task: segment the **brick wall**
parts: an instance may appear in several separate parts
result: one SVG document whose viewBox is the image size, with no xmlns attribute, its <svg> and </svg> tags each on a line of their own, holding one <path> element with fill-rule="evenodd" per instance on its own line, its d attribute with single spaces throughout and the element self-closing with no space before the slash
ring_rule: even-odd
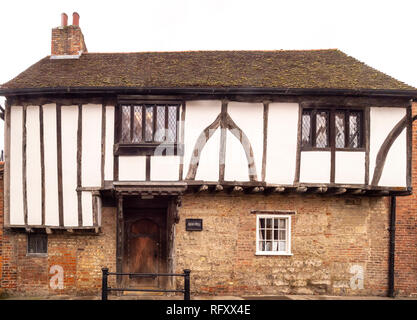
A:
<svg viewBox="0 0 417 320">
<path fill-rule="evenodd" d="M 2 275 L 3 257 L 2 251 L 3 233 L 3 187 L 3 173 L 4 163 L 0 161 L 0 297 L 1 295 L 3 290 L 1 284 Z"/>
<path fill-rule="evenodd" d="M 192 290 L 194 294 L 323 294 L 346 295 L 386 295 L 387 288 L 389 236 L 388 232 L 389 208 L 387 198 L 356 198 L 290 195 L 240 195 L 184 195 L 180 212 L 180 222 L 176 226 L 176 237 L 174 265 L 177 273 L 188 267 L 192 270 Z M 101 267 L 106 266 L 115 271 L 115 218 L 116 212 L 114 208 L 103 208 L 103 233 L 99 235 L 53 234 L 48 237 L 48 255 L 44 257 L 33 257 L 26 254 L 27 238 L 25 234 L 4 232 L 3 243 L 3 278 L 0 286 L 9 293 L 15 295 L 71 294 L 99 294 L 101 283 Z M 250 210 L 292 210 L 296 212 L 292 219 L 292 256 L 255 256 L 256 216 Z M 62 266 L 64 273 L 64 289 L 52 289 L 51 284 L 54 274 L 50 274 L 51 266 Z M 185 232 L 185 218 L 203 218 L 204 231 L 199 232 Z M 351 283 L 359 269 L 363 269 L 364 289 L 352 287 Z M 182 279 L 178 278 L 178 286 L 182 288 Z"/>
<path fill-rule="evenodd" d="M 115 271 L 116 244 L 115 235 L 115 208 L 103 208 L 102 219 L 103 233 L 98 235 L 55 233 L 48 235 L 48 254 L 44 256 L 27 256 L 27 234 L 4 230 L 3 247 L 3 277 L 0 284 L 3 290 L 12 295 L 49 295 L 66 294 L 79 295 L 98 294 L 101 289 L 101 267 L 107 267 Z M 54 276 L 58 275 L 60 268 L 63 272 L 63 288 L 59 287 L 59 282 L 54 281 Z"/>
<path fill-rule="evenodd" d="M 77 55 L 79 51 L 88 52 L 84 41 L 84 37 L 81 30 L 79 26 L 71 25 L 52 29 L 51 52 L 52 55 Z"/>
<path fill-rule="evenodd" d="M 200 195 L 202 196 L 184 196 L 180 213 L 181 221 L 177 226 L 176 251 L 176 264 L 178 273 L 184 268 L 192 269 L 192 288 L 195 293 L 222 294 L 323 294 L 346 295 L 387 295 L 389 236 L 388 232 L 389 214 L 388 202 L 386 198 L 355 198 L 356 200 L 339 197 L 263 195 L 227 196 Z M 256 222 L 256 215 L 249 212 L 253 209 L 258 210 L 293 210 L 297 212 L 292 218 L 292 256 L 255 256 Z M 203 218 L 203 232 L 185 232 L 185 218 Z M 362 268 L 364 277 L 364 289 L 352 289 L 351 282 L 356 273 L 355 268 Z"/>
<path fill-rule="evenodd" d="M 405 197 L 397 197 L 397 212 L 396 235 L 395 275 L 395 294 L 402 296 L 408 296 L 412 295 L 417 296 L 417 194 L 416 196 L 417 188 L 417 121 L 413 122 L 412 139 L 412 179 L 413 195 Z M 417 103 L 412 103 L 412 116 L 417 115 Z"/>
</svg>

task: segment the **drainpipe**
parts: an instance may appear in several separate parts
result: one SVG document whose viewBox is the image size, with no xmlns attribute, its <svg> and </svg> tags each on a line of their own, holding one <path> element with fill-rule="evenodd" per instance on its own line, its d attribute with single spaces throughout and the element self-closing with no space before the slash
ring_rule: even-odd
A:
<svg viewBox="0 0 417 320">
<path fill-rule="evenodd" d="M 388 274 L 389 278 L 388 289 L 388 297 L 394 297 L 395 295 L 394 291 L 395 287 L 394 285 L 395 275 L 394 273 L 395 269 L 395 236 L 396 214 L 396 197 L 391 195 L 390 202 L 390 222 L 389 231 L 390 235 L 389 252 L 389 269 Z"/>
</svg>

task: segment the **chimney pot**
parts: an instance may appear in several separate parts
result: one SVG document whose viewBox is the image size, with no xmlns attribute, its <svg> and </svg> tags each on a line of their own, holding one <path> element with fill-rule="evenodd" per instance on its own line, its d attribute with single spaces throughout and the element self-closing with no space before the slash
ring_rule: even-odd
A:
<svg viewBox="0 0 417 320">
<path fill-rule="evenodd" d="M 73 25 L 75 26 L 79 26 L 79 21 L 80 17 L 78 13 L 76 12 L 74 12 L 73 15 Z"/>
<path fill-rule="evenodd" d="M 67 26 L 68 22 L 68 17 L 66 13 L 62 13 L 61 16 L 61 27 L 63 27 Z"/>
</svg>

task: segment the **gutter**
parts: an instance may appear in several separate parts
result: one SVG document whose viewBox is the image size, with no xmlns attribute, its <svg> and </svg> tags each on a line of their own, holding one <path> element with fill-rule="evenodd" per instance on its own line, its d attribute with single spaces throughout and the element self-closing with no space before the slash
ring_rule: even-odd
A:
<svg viewBox="0 0 417 320">
<path fill-rule="evenodd" d="M 396 219 L 396 197 L 391 195 L 390 200 L 390 217 L 389 236 L 390 240 L 389 241 L 389 260 L 388 281 L 388 297 L 395 298 L 395 241 Z"/>
<path fill-rule="evenodd" d="M 395 97 L 411 99 L 417 99 L 417 90 L 369 89 L 324 89 L 320 88 L 314 89 L 288 88 L 270 88 L 248 87 L 195 87 L 173 88 L 147 87 L 149 88 L 139 87 L 47 87 L 45 88 L 30 88 L 16 89 L 0 88 L 0 95 L 4 96 L 27 95 L 58 94 L 72 94 L 76 93 L 93 94 L 113 93 L 118 94 L 170 94 L 211 95 L 215 96 L 229 94 L 260 95 L 258 94 L 293 96 L 301 95 L 324 96 L 322 95 L 347 96 L 378 97 Z"/>
</svg>

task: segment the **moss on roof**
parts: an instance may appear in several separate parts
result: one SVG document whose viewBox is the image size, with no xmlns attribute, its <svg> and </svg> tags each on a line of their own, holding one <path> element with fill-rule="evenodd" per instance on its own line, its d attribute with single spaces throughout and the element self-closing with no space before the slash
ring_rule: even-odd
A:
<svg viewBox="0 0 417 320">
<path fill-rule="evenodd" d="M 368 66 L 336 49 L 327 50 L 273 51 L 205 51 L 171 52 L 115 53 L 83 53 L 79 59 L 51 59 L 47 56 L 10 81 L 2 85 L 1 89 L 19 89 L 73 87 L 115 87 L 138 88 L 215 88 L 223 87 L 266 88 L 335 89 L 358 89 L 413 90 L 416 89 Z"/>
</svg>

